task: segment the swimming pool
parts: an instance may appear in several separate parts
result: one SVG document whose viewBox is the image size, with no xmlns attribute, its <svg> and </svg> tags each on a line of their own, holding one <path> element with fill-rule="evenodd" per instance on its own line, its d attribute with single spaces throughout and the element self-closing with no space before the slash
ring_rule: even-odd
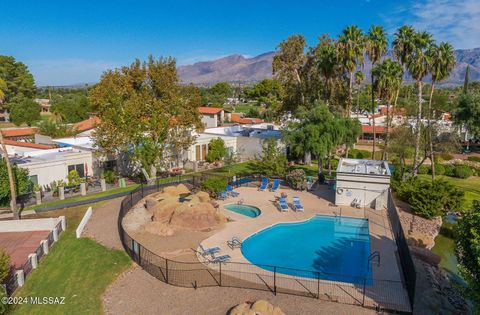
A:
<svg viewBox="0 0 480 315">
<path fill-rule="evenodd" d="M 226 204 L 228 205 L 224 205 L 224 208 L 230 211 L 241 214 L 248 217 L 253 218 L 257 217 L 261 214 L 261 210 L 259 208 L 252 206 L 248 205 L 234 204 Z"/>
<path fill-rule="evenodd" d="M 361 284 L 365 281 L 371 283 L 372 272 L 368 260 L 370 253 L 370 241 L 368 219 L 361 219 L 318 215 L 306 221 L 293 223 L 281 223 L 265 229 L 251 236 L 244 240 L 241 249 L 244 257 L 254 264 L 261 268 L 272 271 L 275 265 L 277 273 L 312 278 L 320 277 L 321 279 Z"/>
</svg>

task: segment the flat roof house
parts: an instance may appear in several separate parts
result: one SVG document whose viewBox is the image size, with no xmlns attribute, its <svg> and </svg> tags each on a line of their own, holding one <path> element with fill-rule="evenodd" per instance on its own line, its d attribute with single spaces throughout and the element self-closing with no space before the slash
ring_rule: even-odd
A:
<svg viewBox="0 0 480 315">
<path fill-rule="evenodd" d="M 342 158 L 339 162 L 336 173 L 335 202 L 336 205 L 344 205 L 360 207 L 371 207 L 377 209 L 386 205 L 387 192 L 390 187 L 390 170 L 387 162 L 382 160 L 370 160 Z"/>
</svg>

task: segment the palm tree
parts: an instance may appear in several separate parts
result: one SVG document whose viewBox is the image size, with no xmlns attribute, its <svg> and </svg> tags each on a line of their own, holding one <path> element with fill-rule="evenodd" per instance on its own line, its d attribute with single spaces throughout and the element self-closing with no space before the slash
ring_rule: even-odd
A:
<svg viewBox="0 0 480 315">
<path fill-rule="evenodd" d="M 385 54 L 387 49 L 388 41 L 386 33 L 383 27 L 372 25 L 367 34 L 367 38 L 366 49 L 368 57 L 370 60 L 372 65 L 372 69 L 374 68 L 376 63 L 381 60 Z M 373 140 L 372 157 L 375 158 L 376 144 L 375 116 L 375 92 L 373 87 L 374 83 L 373 73 L 371 73 L 372 92 L 371 96 L 372 106 L 372 114 Z"/>
<path fill-rule="evenodd" d="M 419 163 L 418 164 L 422 118 L 422 106 L 423 100 L 422 96 L 423 82 L 423 78 L 429 73 L 429 57 L 427 53 L 430 46 L 433 42 L 432 35 L 426 32 L 415 33 L 413 40 L 414 48 L 407 61 L 407 67 L 409 72 L 416 81 L 418 86 L 417 103 L 417 115 L 415 129 L 416 129 L 415 140 L 415 146 L 413 166 L 413 176 L 416 176 Z"/>
<path fill-rule="evenodd" d="M 365 80 L 365 76 L 363 72 L 361 71 L 357 71 L 355 74 L 355 83 L 357 87 L 357 92 L 356 90 L 357 96 L 357 104 L 356 109 L 358 112 L 359 105 L 359 101 L 360 87 L 364 80 Z"/>
<path fill-rule="evenodd" d="M 3 137 L 3 133 L 0 129 L 0 143 L 2 154 L 6 164 L 9 181 L 10 194 L 11 200 L 10 204 L 12 213 L 15 220 L 19 219 L 19 214 L 17 210 L 16 198 L 16 194 L 13 174 L 12 170 L 8 156 L 7 150 L 4 141 Z M 3 103 L 4 94 L 4 90 L 3 90 L 6 86 L 5 82 L 0 78 L 0 104 Z"/>
<path fill-rule="evenodd" d="M 353 102 L 353 91 L 354 73 L 358 65 L 363 63 L 365 47 L 365 38 L 361 29 L 358 26 L 354 25 L 353 26 L 349 26 L 343 30 L 342 34 L 338 40 L 337 50 L 340 63 L 345 71 L 349 73 L 349 85 L 348 102 L 346 110 L 347 118 L 350 114 Z"/>
<path fill-rule="evenodd" d="M 431 165 L 432 180 L 435 180 L 435 168 L 433 144 L 431 125 L 432 113 L 432 100 L 436 82 L 438 82 L 448 77 L 456 64 L 453 46 L 448 43 L 442 42 L 439 46 L 432 44 L 427 52 L 430 62 L 430 69 L 432 80 L 428 109 L 428 131 L 429 149 Z"/>
<path fill-rule="evenodd" d="M 387 59 L 372 69 L 372 74 L 375 79 L 374 83 L 376 91 L 378 92 L 380 98 L 384 100 L 387 104 L 387 117 L 386 130 L 385 145 L 382 154 L 382 159 L 385 160 L 389 139 L 390 128 L 391 122 L 391 114 L 390 107 L 398 89 L 402 82 L 403 72 L 402 66 L 397 62 L 390 59 Z"/>
<path fill-rule="evenodd" d="M 393 47 L 393 51 L 394 55 L 398 62 L 402 65 L 404 73 L 405 75 L 407 68 L 407 63 L 414 49 L 414 42 L 415 30 L 410 26 L 401 26 L 394 35 Z M 394 110 L 396 107 L 398 98 L 400 91 L 401 85 L 397 90 L 393 106 Z"/>
<path fill-rule="evenodd" d="M 337 52 L 333 40 L 326 35 L 322 35 L 319 39 L 320 41 L 315 50 L 315 53 L 317 61 L 317 65 L 318 69 L 324 78 L 325 82 L 324 93 L 324 100 L 327 104 L 330 98 L 331 92 L 331 81 L 336 74 L 337 68 Z"/>
</svg>

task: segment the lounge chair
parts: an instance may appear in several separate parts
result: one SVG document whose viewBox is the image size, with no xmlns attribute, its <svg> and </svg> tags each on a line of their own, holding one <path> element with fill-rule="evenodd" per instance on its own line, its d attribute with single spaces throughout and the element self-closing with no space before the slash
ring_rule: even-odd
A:
<svg viewBox="0 0 480 315">
<path fill-rule="evenodd" d="M 228 255 L 223 255 L 221 256 L 215 257 L 210 261 L 213 263 L 222 263 L 229 262 L 231 259 L 232 258 Z"/>
<path fill-rule="evenodd" d="M 227 241 L 227 244 L 232 250 L 236 248 L 240 248 L 242 244 L 241 240 L 237 237 L 235 236 L 231 238 L 233 239 Z"/>
<path fill-rule="evenodd" d="M 288 205 L 286 201 L 286 198 L 284 197 L 280 197 L 278 201 L 278 204 L 281 211 L 288 211 L 289 209 Z"/>
<path fill-rule="evenodd" d="M 225 191 L 218 193 L 217 198 L 221 200 L 225 200 L 228 196 L 227 192 Z"/>
<path fill-rule="evenodd" d="M 295 211 L 304 211 L 304 209 L 300 201 L 299 197 L 293 197 L 293 207 Z"/>
<path fill-rule="evenodd" d="M 200 244 L 199 243 L 200 253 L 203 257 L 210 255 L 213 257 L 213 255 L 221 251 L 219 247 L 215 247 L 207 248 L 206 249 Z"/>
<path fill-rule="evenodd" d="M 231 185 L 227 185 L 226 187 L 226 191 L 228 195 L 229 194 L 234 197 L 236 197 L 240 194 L 238 192 L 234 191 L 232 186 Z"/>
<path fill-rule="evenodd" d="M 259 187 L 259 191 L 263 191 L 267 189 L 268 183 L 268 179 L 266 178 L 262 178 L 261 182 L 261 186 Z"/>
<path fill-rule="evenodd" d="M 278 189 L 280 185 L 280 181 L 279 179 L 275 179 L 273 183 L 271 189 L 270 187 L 270 191 L 275 192 L 277 189 L 278 191 Z"/>
</svg>

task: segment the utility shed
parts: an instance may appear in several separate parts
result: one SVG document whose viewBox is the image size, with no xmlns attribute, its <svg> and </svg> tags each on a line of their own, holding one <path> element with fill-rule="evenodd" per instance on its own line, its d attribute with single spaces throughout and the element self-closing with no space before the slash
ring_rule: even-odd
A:
<svg viewBox="0 0 480 315">
<path fill-rule="evenodd" d="M 387 192 L 390 187 L 390 178 L 391 174 L 387 162 L 382 160 L 370 160 L 342 158 L 339 162 L 336 173 L 336 178 L 335 205 L 344 205 L 360 207 L 369 207 L 377 209 L 382 208 L 386 206 L 387 198 Z"/>
</svg>

